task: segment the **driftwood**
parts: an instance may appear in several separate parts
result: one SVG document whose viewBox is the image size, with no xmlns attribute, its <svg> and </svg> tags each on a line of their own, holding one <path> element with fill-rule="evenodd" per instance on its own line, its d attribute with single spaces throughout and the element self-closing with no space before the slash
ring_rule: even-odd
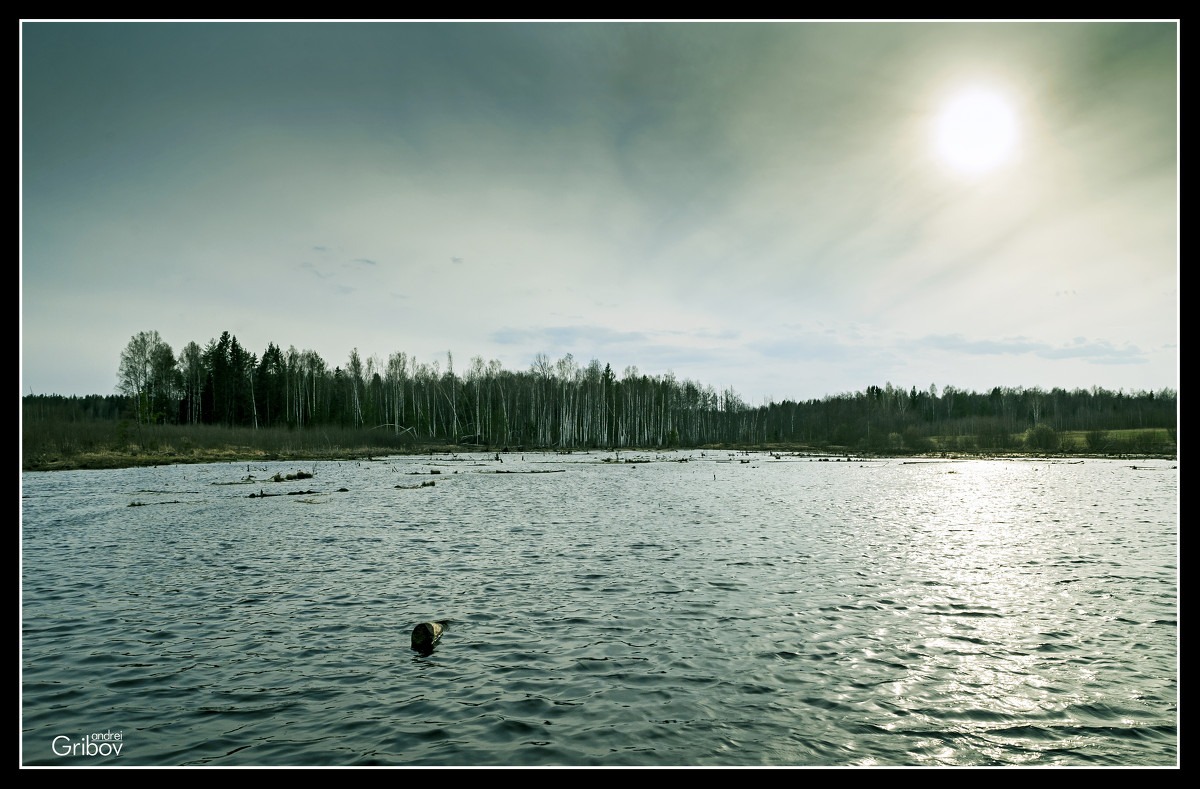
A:
<svg viewBox="0 0 1200 789">
<path fill-rule="evenodd" d="M 278 472 L 269 480 L 275 482 L 289 481 L 313 478 L 313 474 L 301 471 L 299 471 L 294 474 L 291 473 L 284 475 Z"/>
</svg>

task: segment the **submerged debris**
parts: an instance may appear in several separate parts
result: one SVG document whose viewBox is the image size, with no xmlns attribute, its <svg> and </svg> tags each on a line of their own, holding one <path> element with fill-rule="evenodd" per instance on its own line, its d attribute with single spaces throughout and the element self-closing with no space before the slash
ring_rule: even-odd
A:
<svg viewBox="0 0 1200 789">
<path fill-rule="evenodd" d="M 430 480 L 414 485 L 396 485 L 394 489 L 416 489 L 435 486 L 437 482 Z"/>
<path fill-rule="evenodd" d="M 441 638 L 448 623 L 448 619 L 430 622 L 423 622 L 417 625 L 412 632 L 411 641 L 412 649 L 424 655 L 430 654 Z"/>
<path fill-rule="evenodd" d="M 313 478 L 313 474 L 301 471 L 299 471 L 294 474 L 283 475 L 277 472 L 271 479 L 271 481 L 276 482 L 289 481 Z"/>
</svg>

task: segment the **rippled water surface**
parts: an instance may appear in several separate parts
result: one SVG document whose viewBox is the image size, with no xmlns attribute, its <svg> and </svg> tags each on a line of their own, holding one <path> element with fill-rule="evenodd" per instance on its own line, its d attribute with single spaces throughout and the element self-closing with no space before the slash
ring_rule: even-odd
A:
<svg viewBox="0 0 1200 789">
<path fill-rule="evenodd" d="M 1168 461 L 1095 461 L 829 462 L 808 458 L 680 452 L 664 454 L 604 454 L 411 457 L 321 464 L 218 464 L 125 470 L 27 473 L 22 476 L 22 763 L 29 765 L 1176 765 L 1178 756 L 1178 469 Z M 443 639 L 428 656 L 411 651 L 410 630 L 425 620 L 449 620 Z M 302 470 L 312 479 L 272 482 L 270 477 Z"/>
</svg>

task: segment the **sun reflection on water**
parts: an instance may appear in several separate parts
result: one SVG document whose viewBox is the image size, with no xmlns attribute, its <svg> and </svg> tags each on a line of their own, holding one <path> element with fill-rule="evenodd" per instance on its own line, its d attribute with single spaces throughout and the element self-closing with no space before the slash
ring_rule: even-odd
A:
<svg viewBox="0 0 1200 789">
<path fill-rule="evenodd" d="M 1071 749 L 1080 738 L 1059 730 L 1081 722 L 1072 711 L 1090 702 L 1086 693 L 1063 691 L 1085 685 L 1097 675 L 1093 669 L 1046 659 L 1054 651 L 1077 647 L 1076 619 L 1093 615 L 1072 590 L 1071 564 L 1079 561 L 1072 536 L 1058 533 L 1053 502 L 1045 502 L 1040 480 L 1053 471 L 1049 466 L 972 462 L 948 468 L 931 464 L 908 489 L 907 499 L 891 503 L 915 534 L 895 561 L 919 570 L 926 578 L 924 590 L 914 594 L 916 611 L 907 616 L 914 628 L 900 649 L 920 656 L 890 687 L 894 705 L 962 738 L 992 738 L 999 744 L 981 749 L 1001 762 L 1037 760 L 1043 751 Z M 915 762 L 956 762 L 955 747 L 942 740 L 917 740 L 908 752 Z M 915 730 L 910 720 L 886 724 L 888 729 Z M 1106 593 L 1093 597 L 1093 602 L 1111 597 Z"/>
</svg>

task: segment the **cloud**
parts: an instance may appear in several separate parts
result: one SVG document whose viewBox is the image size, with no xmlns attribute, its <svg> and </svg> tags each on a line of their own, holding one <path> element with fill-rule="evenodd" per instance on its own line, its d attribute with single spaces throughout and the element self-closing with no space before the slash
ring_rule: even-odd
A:
<svg viewBox="0 0 1200 789">
<path fill-rule="evenodd" d="M 792 362 L 819 361 L 837 362 L 844 359 L 853 352 L 853 347 L 836 339 L 812 337 L 807 337 L 762 344 L 758 348 L 759 352 L 768 359 L 785 360 Z"/>
<path fill-rule="evenodd" d="M 1000 340 L 968 340 L 959 334 L 925 336 L 916 344 L 939 350 L 970 355 L 1032 355 L 1045 359 L 1080 359 L 1096 364 L 1142 364 L 1147 362 L 1146 353 L 1135 346 L 1119 348 L 1104 340 L 1088 342 L 1086 338 L 1076 337 L 1071 343 L 1057 346 L 1020 337 Z"/>
<path fill-rule="evenodd" d="M 624 343 L 644 343 L 650 338 L 646 332 L 623 332 L 595 326 L 560 326 L 529 329 L 505 328 L 492 333 L 491 340 L 501 345 L 519 345 L 531 348 L 543 348 L 547 350 L 568 349 L 583 346 L 601 347 Z"/>
<path fill-rule="evenodd" d="M 331 273 L 323 273 L 317 269 L 315 265 L 307 261 L 299 263 L 299 267 L 309 271 L 321 279 L 326 279 L 334 275 Z"/>
</svg>

